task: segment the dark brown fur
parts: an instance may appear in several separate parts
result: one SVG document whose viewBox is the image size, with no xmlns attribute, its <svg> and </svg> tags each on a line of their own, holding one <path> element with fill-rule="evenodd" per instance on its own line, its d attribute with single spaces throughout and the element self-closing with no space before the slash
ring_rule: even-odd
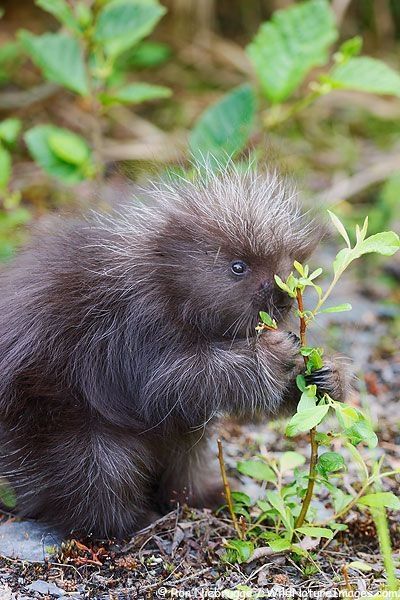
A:
<svg viewBox="0 0 400 600">
<path fill-rule="evenodd" d="M 151 203 L 137 203 L 111 218 L 95 217 L 80 221 L 55 220 L 47 233 L 37 236 L 29 248 L 18 257 L 2 277 L 0 315 L 0 371 L 1 475 L 7 478 L 18 494 L 18 512 L 55 524 L 65 532 L 74 529 L 103 536 L 125 536 L 146 523 L 157 512 L 167 509 L 172 499 L 187 497 L 190 503 L 200 505 L 221 501 L 210 483 L 207 448 L 210 425 L 222 414 L 250 417 L 261 413 L 267 417 L 291 412 L 299 396 L 293 379 L 303 369 L 295 340 L 283 331 L 269 332 L 257 340 L 254 334 L 259 309 L 267 310 L 281 322 L 288 310 L 287 298 L 273 284 L 273 274 L 287 275 L 294 259 L 303 260 L 314 247 L 318 234 L 298 212 L 290 190 L 274 176 L 241 175 L 232 171 L 197 184 L 154 188 Z M 329 360 L 324 385 L 339 399 L 343 398 L 347 383 L 341 371 Z M 231 273 L 231 262 L 240 259 L 251 267 L 243 278 Z"/>
</svg>

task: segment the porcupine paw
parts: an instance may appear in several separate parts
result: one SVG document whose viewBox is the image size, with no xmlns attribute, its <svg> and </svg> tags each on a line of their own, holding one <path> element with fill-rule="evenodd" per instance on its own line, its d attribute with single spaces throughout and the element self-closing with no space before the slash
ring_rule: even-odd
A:
<svg viewBox="0 0 400 600">
<path fill-rule="evenodd" d="M 333 399 L 337 401 L 345 401 L 351 386 L 351 378 L 347 365 L 339 359 L 325 361 L 324 366 L 308 375 L 304 375 L 307 385 L 315 384 L 320 395 L 327 393 Z"/>
</svg>

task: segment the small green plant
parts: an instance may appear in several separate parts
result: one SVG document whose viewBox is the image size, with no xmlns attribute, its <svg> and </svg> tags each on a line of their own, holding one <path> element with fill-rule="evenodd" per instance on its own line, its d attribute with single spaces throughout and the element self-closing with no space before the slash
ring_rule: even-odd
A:
<svg viewBox="0 0 400 600">
<path fill-rule="evenodd" d="M 167 56 L 165 46 L 158 44 L 141 45 L 143 39 L 150 34 L 167 10 L 156 0 L 109 0 L 97 3 L 78 2 L 70 3 L 65 0 L 36 0 L 36 4 L 57 19 L 61 26 L 60 31 L 35 35 L 26 30 L 19 30 L 17 42 L 6 45 L 0 49 L 0 78 L 2 66 L 6 77 L 12 61 L 28 57 L 41 71 L 45 79 L 76 95 L 81 107 L 87 112 L 83 135 L 47 123 L 36 125 L 24 133 L 24 138 L 32 158 L 48 174 L 67 184 L 72 184 L 101 175 L 104 167 L 102 140 L 103 136 L 104 118 L 113 105 L 134 105 L 146 101 L 169 97 L 172 93 L 168 88 L 139 81 L 131 82 L 126 78 L 136 65 L 156 64 Z M 0 145 L 0 190 L 11 171 L 11 157 Z"/>
<path fill-rule="evenodd" d="M 359 56 L 362 48 L 362 38 L 358 37 L 347 40 L 336 50 L 332 48 L 340 35 L 329 0 L 308 0 L 275 12 L 270 20 L 262 24 L 254 38 L 245 49 L 254 71 L 255 84 L 241 86 L 229 92 L 215 104 L 206 110 L 195 125 L 189 139 L 190 148 L 195 156 L 211 153 L 220 161 L 227 161 L 231 155 L 236 155 L 245 148 L 251 137 L 259 106 L 260 120 L 265 130 L 270 131 L 293 119 L 317 100 L 337 89 L 353 90 L 367 93 L 400 96 L 400 75 L 382 61 L 366 56 Z M 315 66 L 320 69 L 317 77 L 303 85 Z"/>
<path fill-rule="evenodd" d="M 333 290 L 343 273 L 353 261 L 368 253 L 376 253 L 387 256 L 394 254 L 400 246 L 399 237 L 390 231 L 367 236 L 368 217 L 361 228 L 357 225 L 355 231 L 355 244 L 351 244 L 349 234 L 337 216 L 329 212 L 332 221 L 347 245 L 338 252 L 333 262 L 333 273 L 331 281 L 325 290 L 315 282 L 322 273 L 321 267 L 310 272 L 309 266 L 294 262 L 294 270 L 285 281 L 275 274 L 276 285 L 297 301 L 296 313 L 299 320 L 300 346 L 299 351 L 304 361 L 304 375 L 299 375 L 295 381 L 301 394 L 296 412 L 287 424 L 286 434 L 289 438 L 310 431 L 310 460 L 308 470 L 304 470 L 305 458 L 297 452 L 285 452 L 278 461 L 261 455 L 250 460 L 239 462 L 237 468 L 239 472 L 261 482 L 267 486 L 265 497 L 254 505 L 249 496 L 243 493 L 232 493 L 227 502 L 235 516 L 239 539 L 228 542 L 226 559 L 241 562 L 248 559 L 247 554 L 264 540 L 273 552 L 289 551 L 300 556 L 309 555 L 303 537 L 328 540 L 345 527 L 340 521 L 354 507 L 370 510 L 375 520 L 387 572 L 389 588 L 394 590 L 395 582 L 390 543 L 385 524 L 385 508 L 400 510 L 400 499 L 391 492 L 381 491 L 380 484 L 383 478 L 398 474 L 400 470 L 382 471 L 382 460 L 374 462 L 371 469 L 356 446 L 364 444 L 371 448 L 376 447 L 378 440 L 369 420 L 359 409 L 337 401 L 325 393 L 321 395 L 316 385 L 307 385 L 306 376 L 323 366 L 323 349 L 307 345 L 307 331 L 323 313 L 332 313 L 350 310 L 352 305 L 325 306 Z M 359 486 L 350 493 L 338 484 L 346 466 L 345 456 L 330 448 L 340 443 L 352 457 L 360 472 Z M 311 501 L 317 489 L 322 488 L 329 492 L 334 512 L 330 517 L 320 521 Z M 264 330 L 275 329 L 279 326 L 267 313 L 261 312 L 257 335 L 263 335 Z M 316 298 L 314 308 L 305 308 L 303 294 L 306 288 L 311 289 Z M 331 416 L 336 416 L 336 427 L 324 432 L 316 429 Z M 287 483 L 287 473 L 294 473 L 293 479 Z"/>
</svg>

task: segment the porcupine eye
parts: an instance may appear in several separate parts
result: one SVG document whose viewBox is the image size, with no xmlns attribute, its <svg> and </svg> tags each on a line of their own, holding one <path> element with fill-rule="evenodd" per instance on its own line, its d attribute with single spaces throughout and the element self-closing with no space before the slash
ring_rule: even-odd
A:
<svg viewBox="0 0 400 600">
<path fill-rule="evenodd" d="M 235 261 L 231 263 L 231 270 L 233 274 L 237 276 L 241 276 L 244 275 L 248 268 L 247 264 L 242 261 Z"/>
</svg>

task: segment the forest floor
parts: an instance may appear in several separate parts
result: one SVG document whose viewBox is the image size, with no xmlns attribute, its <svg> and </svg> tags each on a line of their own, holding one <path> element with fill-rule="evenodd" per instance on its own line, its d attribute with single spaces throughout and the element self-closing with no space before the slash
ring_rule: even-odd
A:
<svg viewBox="0 0 400 600">
<path fill-rule="evenodd" d="M 291 554 L 268 554 L 262 558 L 242 564 L 228 564 L 221 559 L 225 552 L 225 542 L 236 534 L 226 515 L 181 506 L 138 534 L 128 543 L 99 542 L 84 540 L 66 542 L 58 554 L 46 562 L 32 562 L 2 557 L 0 561 L 0 600 L 21 600 L 33 598 L 85 598 L 117 600 L 183 597 L 187 598 L 338 597 L 352 589 L 354 597 L 376 593 L 384 582 L 384 571 L 374 524 L 366 514 L 358 510 L 351 511 L 344 520 L 349 528 L 330 541 L 319 542 L 311 551 L 310 561 L 298 560 Z M 368 406 L 372 419 L 376 423 L 380 442 L 378 453 L 385 453 L 385 465 L 391 469 L 400 468 L 400 445 L 399 422 L 400 357 L 397 351 L 395 330 L 400 325 L 391 305 L 386 304 L 379 289 L 348 278 L 341 287 L 336 299 L 352 300 L 354 310 L 350 313 L 342 313 L 324 324 L 324 338 L 329 331 L 330 346 L 351 357 L 358 377 L 357 390 L 348 401 L 355 406 Z M 307 434 L 290 440 L 284 436 L 282 423 L 248 425 L 231 422 L 223 422 L 218 433 L 223 443 L 226 464 L 231 476 L 238 476 L 235 467 L 237 460 L 253 456 L 259 452 L 278 457 L 283 451 L 294 450 L 308 455 Z M 398 512 L 389 515 L 395 557 L 400 561 L 400 523 Z M 357 470 L 352 461 L 348 461 L 346 473 L 342 481 L 344 486 L 357 482 Z M 244 478 L 237 484 L 253 497 L 261 492 L 252 480 Z M 320 515 L 329 512 L 329 498 L 321 496 L 314 501 Z M 385 480 L 385 489 L 397 491 L 398 486 L 395 480 Z M 355 560 L 364 563 L 363 569 L 344 567 Z"/>
</svg>

